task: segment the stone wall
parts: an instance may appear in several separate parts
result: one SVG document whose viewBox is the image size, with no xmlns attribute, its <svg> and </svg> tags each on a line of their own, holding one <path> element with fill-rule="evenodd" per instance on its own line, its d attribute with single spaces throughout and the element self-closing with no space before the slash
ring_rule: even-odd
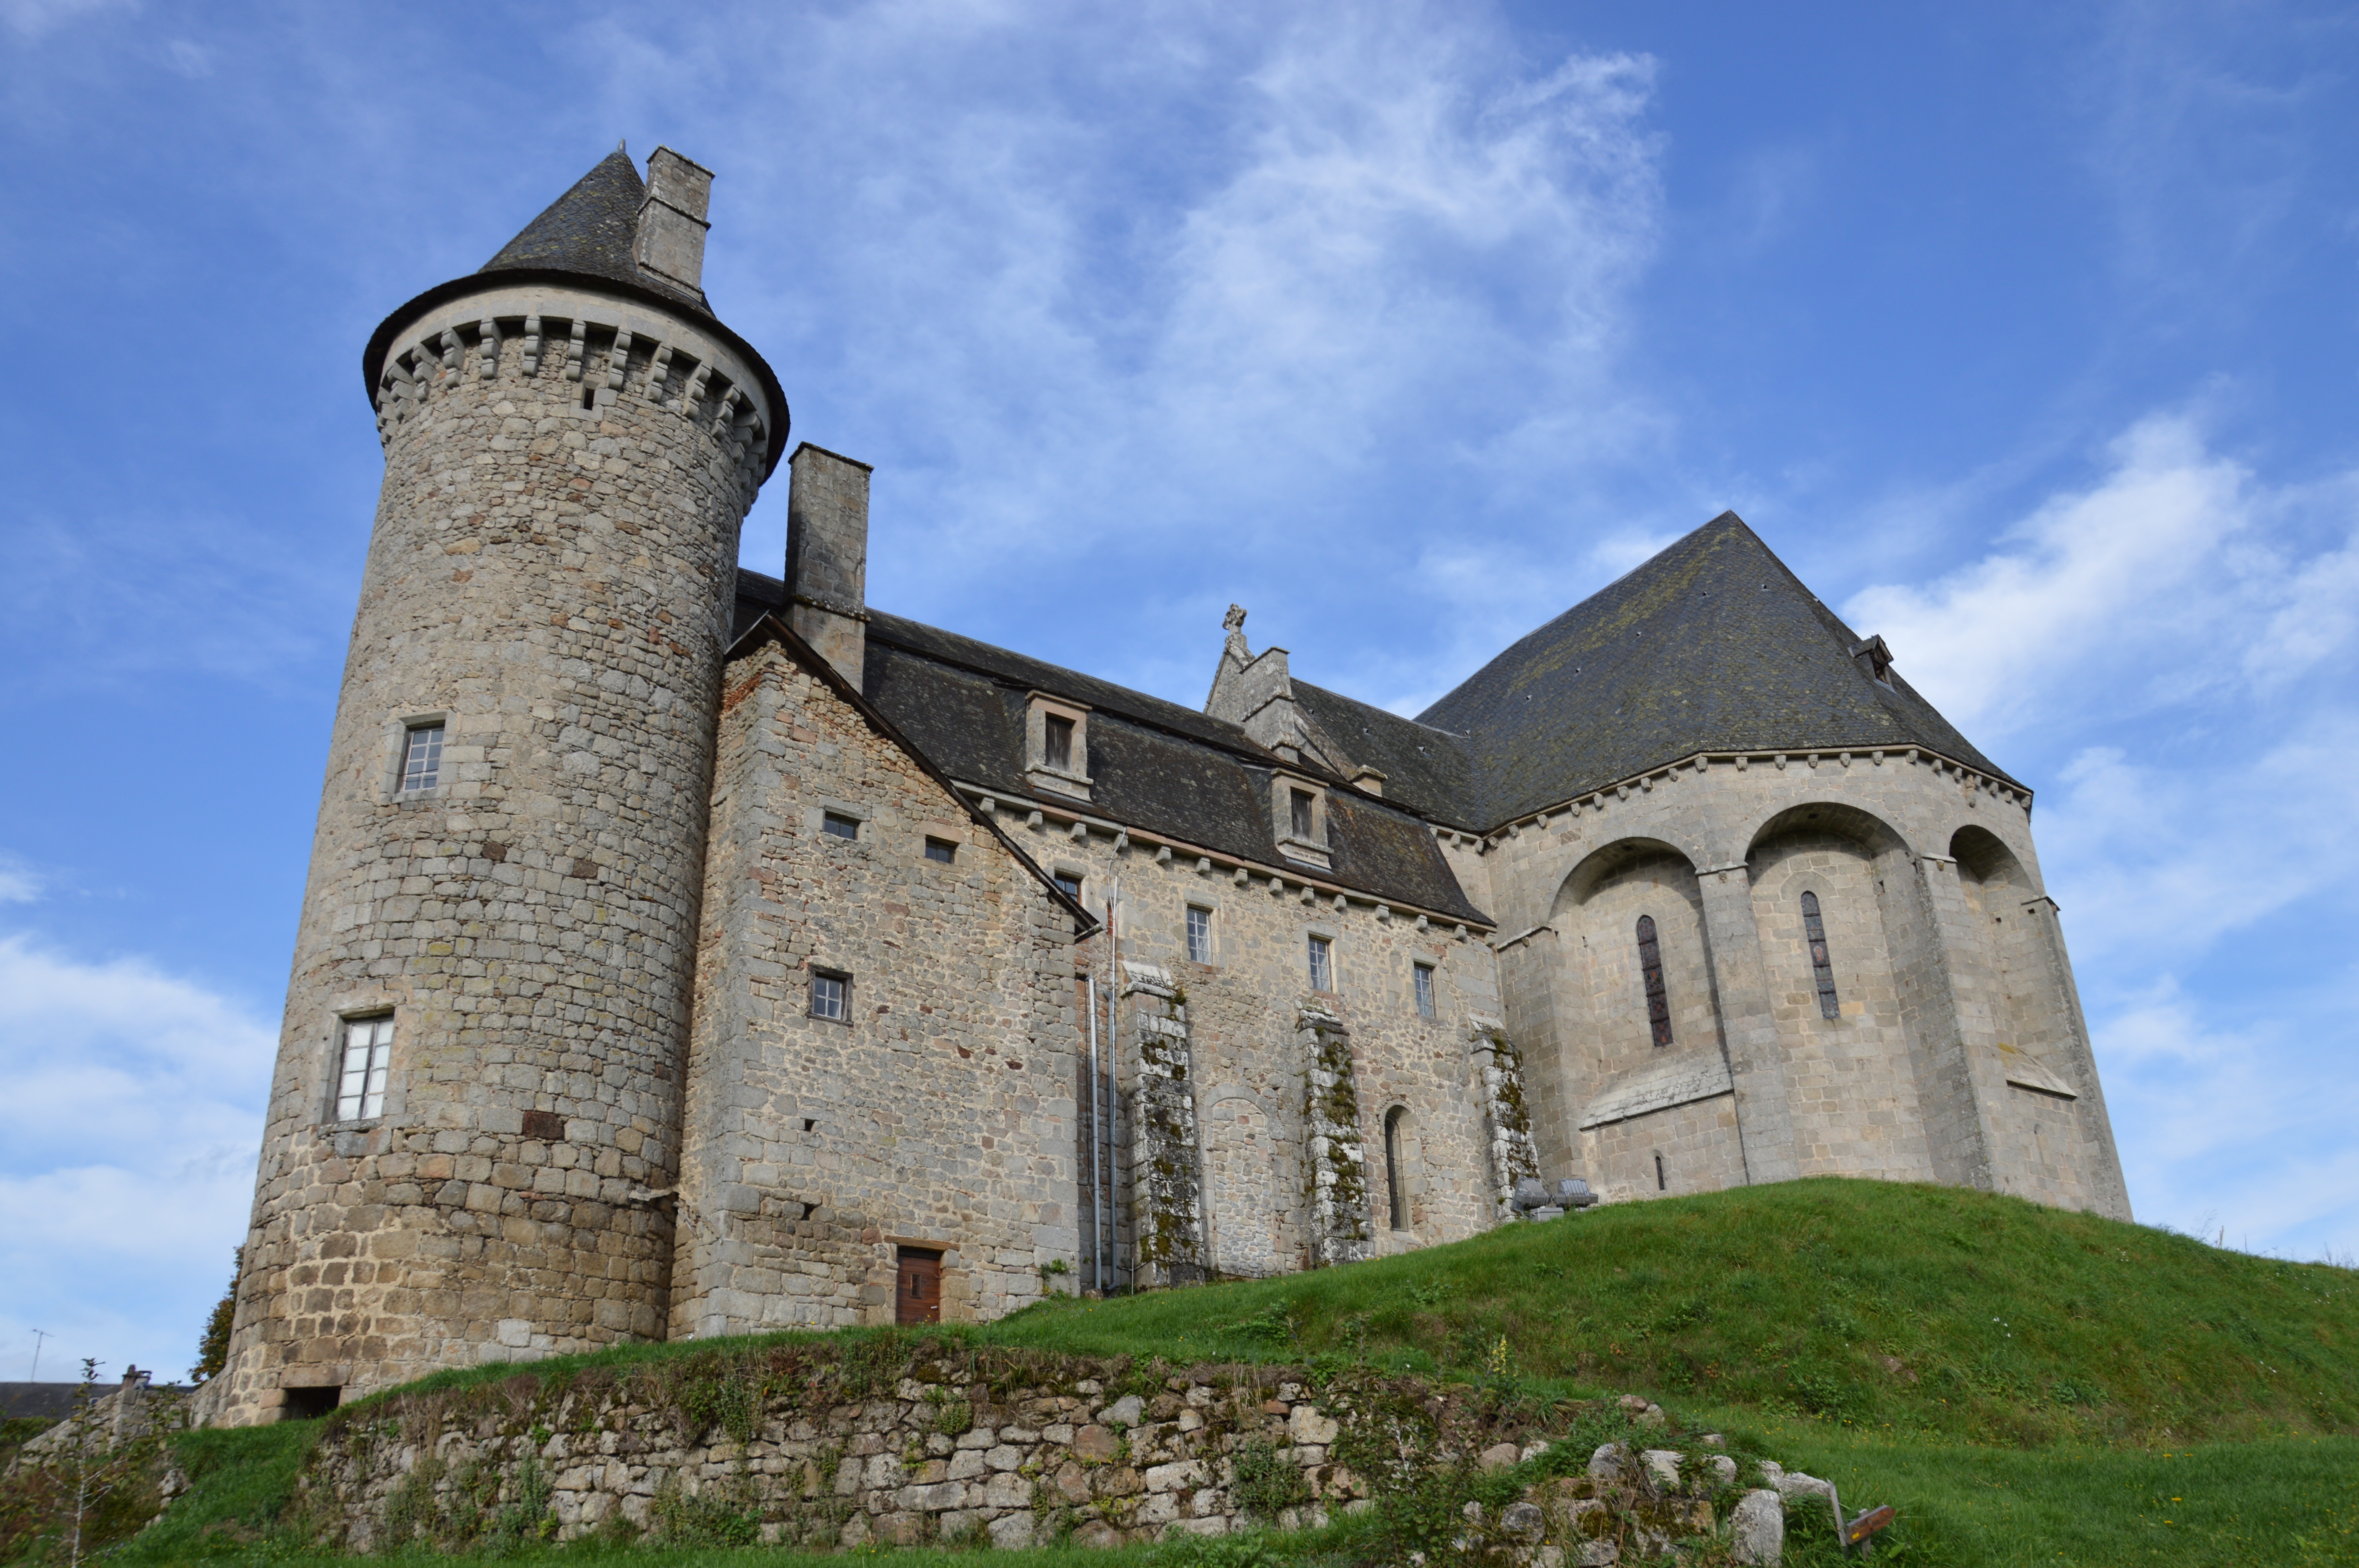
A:
<svg viewBox="0 0 2359 1568">
<path fill-rule="evenodd" d="M 1062 813 L 1040 802 L 1006 803 L 970 789 L 1041 865 L 1081 884 L 1082 903 L 1103 919 L 1112 901 L 1124 963 L 1151 965 L 1168 975 L 1185 1011 L 1190 1076 L 1204 1203 L 1204 1243 L 1218 1271 L 1252 1276 L 1313 1266 L 1306 1076 L 1318 1051 L 1300 1037 L 1305 1006 L 1338 1020 L 1348 1054 L 1364 1174 L 1357 1198 L 1367 1253 L 1378 1255 L 1477 1235 L 1495 1221 L 1491 1140 L 1470 1016 L 1498 1014 L 1495 960 L 1479 935 L 1356 896 L 1335 897 L 1303 881 L 1201 855 L 1174 853 L 1074 808 Z M 1404 1149 L 1409 1225 L 1393 1230 L 1382 1163 L 1385 1117 L 1406 1109 L 1411 1130 Z M 1126 1001 L 1110 1062 L 1125 1108 L 1136 1090 L 1139 1039 Z M 1311 990 L 1306 941 L 1315 935 L 1332 942 L 1332 991 Z M 1185 914 L 1191 904 L 1211 914 L 1211 962 L 1190 960 Z M 1431 1019 L 1417 1010 L 1412 965 L 1432 966 L 1436 1005 Z M 1141 1156 L 1130 1150 L 1116 1198 L 1126 1245 L 1135 1202 L 1127 1176 Z M 1104 936 L 1083 945 L 1080 958 L 1105 982 Z M 1118 1281 L 1134 1283 L 1126 1259 Z"/>
<path fill-rule="evenodd" d="M 897 1249 L 908 1245 L 943 1252 L 941 1316 L 954 1322 L 997 1317 L 1039 1296 L 1042 1266 L 1079 1256 L 1074 1087 L 1080 1024 L 1071 979 L 1071 918 L 1043 885 L 961 802 L 784 641 L 763 641 L 731 664 L 723 694 L 679 1209 L 682 1220 L 669 1325 L 673 1337 L 893 1321 Z M 811 983 L 821 973 L 843 983 L 847 1017 L 814 1017 Z M 852 838 L 824 830 L 828 815 L 853 826 Z M 949 848 L 949 863 L 927 858 L 928 841 Z"/>
<path fill-rule="evenodd" d="M 270 1413 L 288 1385 L 364 1390 L 477 1358 L 578 1349 L 661 1332 L 671 1243 L 669 1218 L 645 1196 L 673 1180 L 713 722 L 740 521 L 760 481 L 770 421 L 756 375 L 711 336 L 651 307 L 560 288 L 489 285 L 398 330 L 379 399 L 386 466 L 335 721 L 274 1080 L 223 1404 L 233 1422 Z M 335 1077 L 343 1020 L 391 1015 L 391 1069 L 380 1116 L 336 1119 Z M 438 784 L 404 794 L 397 780 L 406 725 L 431 718 L 445 727 Z"/>
<path fill-rule="evenodd" d="M 424 1541 L 454 1552 L 519 1538 L 856 1547 L 966 1541 L 1010 1548 L 1062 1540 L 1101 1547 L 1259 1527 L 1308 1528 L 1426 1487 L 1462 1488 L 1484 1473 L 1526 1465 L 1525 1503 L 1492 1513 L 1470 1504 L 1456 1530 L 1460 1561 L 1612 1564 L 1626 1548 L 1652 1558 L 1684 1537 L 1730 1537 L 1746 1473 L 1788 1485 L 1773 1465 L 1658 1448 L 1669 1419 L 1644 1400 L 1551 1405 L 1352 1371 L 1313 1381 L 1299 1368 L 1225 1366 L 1180 1369 L 886 1339 L 864 1345 L 762 1346 L 631 1369 L 519 1376 L 462 1395 L 413 1395 L 334 1420 L 301 1476 L 298 1507 L 331 1545 L 385 1552 Z M 1770 1494 L 1768 1530 L 1735 1538 L 1743 1562 L 1776 1562 L 1783 1520 Z"/>
<path fill-rule="evenodd" d="M 1959 1182 L 2125 1217 L 2129 1209 L 2053 906 L 2041 892 L 2024 793 L 1920 750 L 1886 752 L 1713 755 L 1687 759 L 1476 838 L 1442 830 L 1444 855 L 1508 935 L 1499 977 L 1508 1032 L 1523 1051 L 1542 1175 L 1582 1174 L 1610 1198 L 1833 1173 Z M 1657 1049 L 1648 1035 L 1633 928 L 1640 913 L 1655 918 L 1672 1013 L 1674 1044 Z M 1821 1019 L 1797 903 L 1806 884 L 1821 896 L 1843 1008 L 1835 1020 Z M 2061 1093 L 2014 1082 L 2045 1074 Z"/>
</svg>

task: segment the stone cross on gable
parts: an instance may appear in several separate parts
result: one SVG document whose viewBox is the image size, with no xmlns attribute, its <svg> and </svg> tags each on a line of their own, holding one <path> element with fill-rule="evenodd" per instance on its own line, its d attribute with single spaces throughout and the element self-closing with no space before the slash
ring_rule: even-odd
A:
<svg viewBox="0 0 2359 1568">
<path fill-rule="evenodd" d="M 1225 652 L 1235 658 L 1240 665 L 1251 663 L 1251 654 L 1242 627 L 1248 612 L 1242 606 L 1231 603 L 1223 619 L 1223 625 L 1227 633 Z"/>
</svg>

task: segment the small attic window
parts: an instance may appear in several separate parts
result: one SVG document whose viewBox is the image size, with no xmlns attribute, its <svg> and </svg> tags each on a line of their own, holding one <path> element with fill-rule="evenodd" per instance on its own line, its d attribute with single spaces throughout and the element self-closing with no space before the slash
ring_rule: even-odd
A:
<svg viewBox="0 0 2359 1568">
<path fill-rule="evenodd" d="M 1873 635 L 1851 648 L 1851 656 L 1862 670 L 1881 685 L 1890 688 L 1889 672 L 1894 661 L 1891 653 L 1881 635 Z"/>
</svg>

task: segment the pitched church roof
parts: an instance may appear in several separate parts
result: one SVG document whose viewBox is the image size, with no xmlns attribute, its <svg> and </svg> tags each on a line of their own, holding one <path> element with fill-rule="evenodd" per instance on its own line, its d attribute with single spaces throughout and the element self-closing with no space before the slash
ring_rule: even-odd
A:
<svg viewBox="0 0 2359 1568">
<path fill-rule="evenodd" d="M 1721 515 L 1515 643 L 1418 717 L 1420 727 L 1463 736 L 1469 780 L 1456 805 L 1470 824 L 1487 828 L 1701 752 L 1886 750 L 1919 746 L 2006 779 L 1893 669 L 1879 682 L 1853 652 L 1862 641 L 1796 577 L 1734 512 Z"/>
</svg>

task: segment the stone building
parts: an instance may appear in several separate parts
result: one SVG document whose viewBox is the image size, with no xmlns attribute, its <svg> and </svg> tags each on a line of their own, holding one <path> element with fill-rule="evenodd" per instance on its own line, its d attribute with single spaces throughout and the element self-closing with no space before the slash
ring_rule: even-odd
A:
<svg viewBox="0 0 2359 1568">
<path fill-rule="evenodd" d="M 2042 892 L 2025 786 L 1980 753 L 1729 514 L 1516 643 L 1415 720 L 1293 678 L 1285 649 L 1252 650 L 1234 610 L 1201 712 L 889 614 L 865 602 L 868 469 L 788 435 L 784 392 L 762 357 L 715 317 L 700 287 L 711 174 L 666 149 L 639 172 L 618 149 L 492 258 L 389 315 L 364 357 L 387 463 L 333 731 L 226 1373 L 207 1392 L 216 1420 L 272 1420 L 441 1367 L 657 1337 L 1006 1313 L 1052 1290 L 1139 1288 L 1331 1265 L 1465 1237 L 1518 1216 L 1517 1182 L 1580 1177 L 1609 1201 L 1831 1173 L 1979 1186 L 2123 1216 L 2127 1203 L 2053 904 Z M 739 523 L 780 461 L 789 468 L 789 542 L 780 578 L 738 568 Z"/>
</svg>

